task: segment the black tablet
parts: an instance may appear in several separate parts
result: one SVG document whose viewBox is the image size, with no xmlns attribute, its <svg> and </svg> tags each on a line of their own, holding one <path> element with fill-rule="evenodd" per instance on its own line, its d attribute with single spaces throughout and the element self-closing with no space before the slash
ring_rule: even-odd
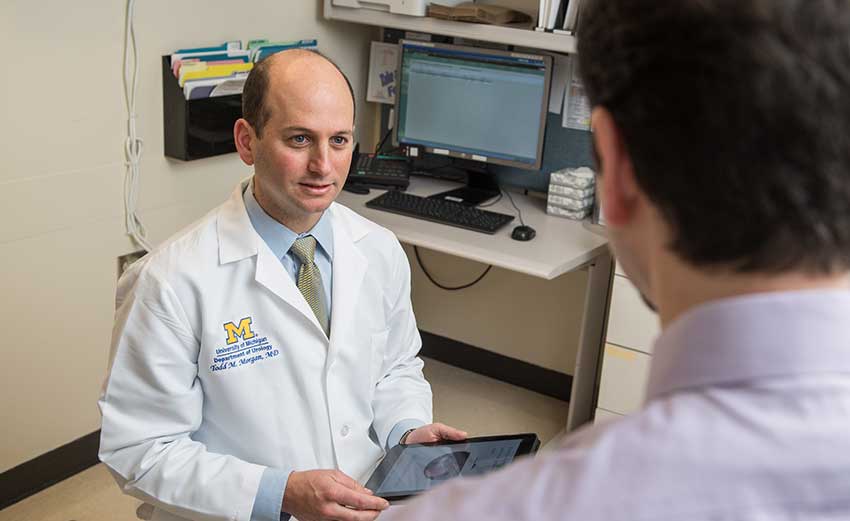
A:
<svg viewBox="0 0 850 521">
<path fill-rule="evenodd" d="M 423 492 L 455 476 L 476 476 L 503 467 L 519 456 L 536 453 L 540 441 L 535 433 L 470 438 L 463 441 L 457 441 L 402 445 L 398 445 L 392 448 L 378 466 L 365 485 L 377 495 L 388 500 L 399 500 Z"/>
</svg>

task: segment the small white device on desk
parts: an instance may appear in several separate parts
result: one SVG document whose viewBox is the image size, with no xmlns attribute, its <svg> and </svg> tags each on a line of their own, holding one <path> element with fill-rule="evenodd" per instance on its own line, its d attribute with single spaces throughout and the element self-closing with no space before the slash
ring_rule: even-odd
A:
<svg viewBox="0 0 850 521">
<path fill-rule="evenodd" d="M 366 8 L 413 16 L 426 16 L 427 6 L 430 0 L 333 0 L 332 5 L 337 6 L 359 8 Z M 465 0 L 440 0 L 440 5 L 454 6 Z"/>
</svg>

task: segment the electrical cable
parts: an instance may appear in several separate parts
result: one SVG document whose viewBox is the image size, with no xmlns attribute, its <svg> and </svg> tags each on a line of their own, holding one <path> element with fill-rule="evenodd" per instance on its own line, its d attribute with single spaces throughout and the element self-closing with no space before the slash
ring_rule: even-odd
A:
<svg viewBox="0 0 850 521">
<path fill-rule="evenodd" d="M 494 198 L 490 201 L 484 204 L 481 204 L 477 205 L 477 208 L 484 208 L 491 207 L 498 203 L 498 202 L 502 200 L 503 196 L 501 189 L 500 188 L 499 194 Z"/>
<path fill-rule="evenodd" d="M 127 125 L 127 136 L 125 144 L 126 169 L 124 183 L 124 194 L 125 228 L 127 233 L 137 245 L 149 252 L 152 248 L 146 237 L 146 231 L 136 212 L 140 171 L 140 160 L 143 148 L 143 140 L 137 136 L 136 121 L 136 93 L 138 85 L 139 60 L 134 29 L 134 22 L 135 0 L 127 0 L 124 51 L 124 68 L 123 81 L 128 120 Z"/>
<path fill-rule="evenodd" d="M 511 194 L 510 193 L 507 189 L 501 190 L 503 192 L 507 195 L 512 205 L 516 211 L 517 211 L 520 222 L 521 225 L 525 226 L 522 216 L 521 210 L 519 209 L 512 198 Z"/>
<path fill-rule="evenodd" d="M 435 280 L 425 267 L 421 259 L 419 251 L 417 246 L 414 246 L 414 252 L 418 264 L 430 282 L 441 289 L 448 291 L 455 291 L 468 288 L 478 283 L 489 273 L 493 266 L 490 264 L 480 276 L 470 283 L 452 287 L 441 284 Z"/>
<path fill-rule="evenodd" d="M 388 128 L 388 129 L 376 148 L 375 153 L 376 156 L 379 155 L 385 143 L 389 137 L 392 131 L 392 128 Z"/>
</svg>

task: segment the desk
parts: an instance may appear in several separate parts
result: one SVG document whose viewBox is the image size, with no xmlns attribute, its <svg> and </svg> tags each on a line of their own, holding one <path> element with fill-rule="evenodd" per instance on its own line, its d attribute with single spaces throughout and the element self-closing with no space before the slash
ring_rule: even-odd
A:
<svg viewBox="0 0 850 521">
<path fill-rule="evenodd" d="M 523 220 L 537 231 L 536 238 L 528 242 L 521 242 L 509 238 L 513 227 L 519 224 L 518 218 L 493 236 L 367 208 L 364 203 L 382 193 L 373 189 L 369 195 L 358 195 L 342 191 L 337 201 L 375 222 L 393 231 L 401 242 L 549 280 L 574 270 L 588 269 L 588 280 L 577 355 L 570 396 L 567 430 L 571 430 L 592 419 L 598 386 L 600 354 L 604 345 L 604 326 L 613 274 L 613 263 L 604 237 L 590 230 L 586 223 L 550 216 L 545 213 L 545 200 L 512 193 L 513 200 L 522 212 Z M 407 193 L 425 196 L 457 187 L 457 183 L 427 178 L 413 177 Z M 486 209 L 512 215 L 517 214 L 506 196 L 497 204 Z"/>
</svg>

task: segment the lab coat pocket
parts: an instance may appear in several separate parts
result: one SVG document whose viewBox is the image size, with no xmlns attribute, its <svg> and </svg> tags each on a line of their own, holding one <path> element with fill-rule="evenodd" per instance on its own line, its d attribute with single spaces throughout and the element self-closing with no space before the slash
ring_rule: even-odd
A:
<svg viewBox="0 0 850 521">
<path fill-rule="evenodd" d="M 383 378 L 386 371 L 384 364 L 387 343 L 390 331 L 387 329 L 372 334 L 371 339 L 371 360 L 370 371 L 372 384 L 377 384 Z"/>
</svg>

